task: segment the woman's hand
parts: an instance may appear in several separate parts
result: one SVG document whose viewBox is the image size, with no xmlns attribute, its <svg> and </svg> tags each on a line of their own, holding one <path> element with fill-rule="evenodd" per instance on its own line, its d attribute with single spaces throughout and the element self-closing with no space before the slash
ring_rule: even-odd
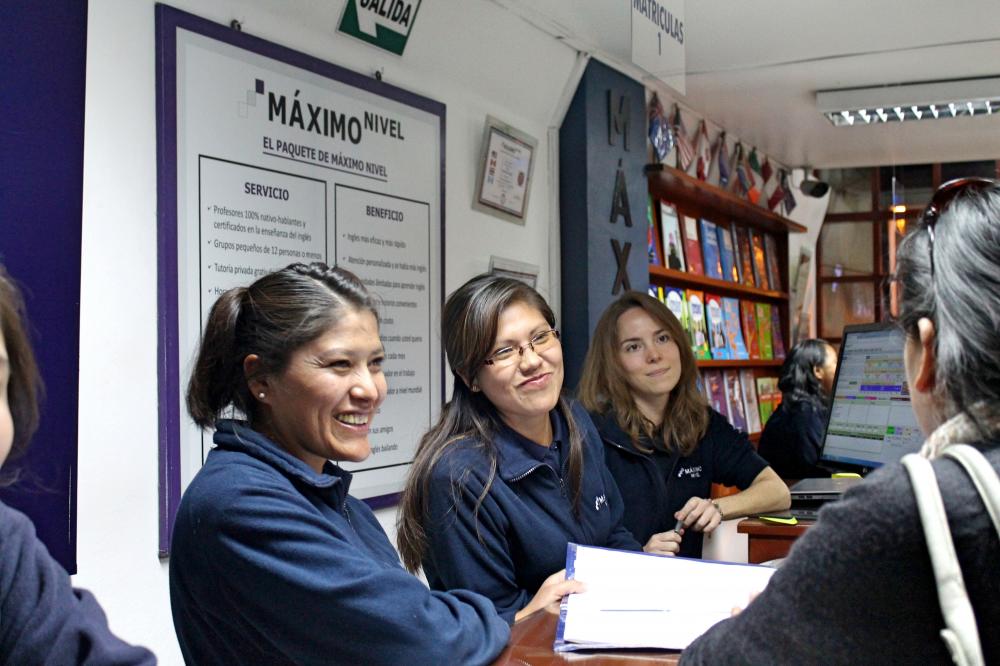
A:
<svg viewBox="0 0 1000 666">
<path fill-rule="evenodd" d="M 529 603 L 514 615 L 515 622 L 541 609 L 552 609 L 557 614 L 558 610 L 555 605 L 565 596 L 572 593 L 580 593 L 585 591 L 585 586 L 579 580 L 566 580 L 565 575 L 565 570 L 560 570 L 546 579 Z"/>
<path fill-rule="evenodd" d="M 675 519 L 684 522 L 685 528 L 710 534 L 721 522 L 722 516 L 717 507 L 711 500 L 697 497 L 691 497 L 679 511 L 674 514 Z"/>
<path fill-rule="evenodd" d="M 668 531 L 652 535 L 643 548 L 644 552 L 664 555 L 674 556 L 679 552 L 682 535 L 673 529 Z"/>
</svg>

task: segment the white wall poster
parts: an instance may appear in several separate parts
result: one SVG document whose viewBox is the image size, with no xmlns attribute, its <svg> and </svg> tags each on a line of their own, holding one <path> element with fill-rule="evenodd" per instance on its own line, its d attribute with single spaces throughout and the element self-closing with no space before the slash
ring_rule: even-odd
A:
<svg viewBox="0 0 1000 666">
<path fill-rule="evenodd" d="M 158 9 L 158 135 L 160 347 L 161 552 L 169 551 L 169 534 L 180 493 L 200 467 L 211 446 L 211 433 L 201 433 L 183 410 L 183 395 L 207 315 L 218 294 L 294 262 L 322 261 L 352 270 L 380 300 L 389 394 L 371 428 L 372 455 L 363 463 L 343 465 L 355 474 L 350 492 L 361 498 L 385 498 L 400 490 L 417 442 L 436 414 L 442 399 L 442 356 L 435 330 L 442 294 L 443 153 L 445 108 L 442 104 L 159 4 Z"/>
</svg>

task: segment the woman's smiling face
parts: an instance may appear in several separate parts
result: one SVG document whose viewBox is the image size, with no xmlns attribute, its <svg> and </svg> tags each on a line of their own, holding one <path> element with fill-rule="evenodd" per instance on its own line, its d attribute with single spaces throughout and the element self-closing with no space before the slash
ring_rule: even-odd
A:
<svg viewBox="0 0 1000 666">
<path fill-rule="evenodd" d="M 375 316 L 367 310 L 348 309 L 338 318 L 338 322 L 319 337 L 294 351 L 284 372 L 279 375 L 251 380 L 250 387 L 261 404 L 262 430 L 291 454 L 304 461 L 320 472 L 326 460 L 360 462 L 370 455 L 369 432 L 371 422 L 387 393 L 387 384 L 382 368 L 384 353 Z"/>
<path fill-rule="evenodd" d="M 493 350 L 509 347 L 522 348 L 522 352 L 506 362 L 483 366 L 477 374 L 476 383 L 498 411 L 505 423 L 520 432 L 526 424 L 547 415 L 558 403 L 563 381 L 563 360 L 562 349 L 558 339 L 550 339 L 550 343 L 543 350 L 535 351 L 526 344 L 536 336 L 553 328 L 537 308 L 521 302 L 513 302 L 500 313 Z"/>
</svg>

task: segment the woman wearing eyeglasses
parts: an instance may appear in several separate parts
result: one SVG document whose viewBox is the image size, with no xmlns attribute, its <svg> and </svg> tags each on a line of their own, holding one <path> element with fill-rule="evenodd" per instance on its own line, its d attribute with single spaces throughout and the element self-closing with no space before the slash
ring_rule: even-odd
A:
<svg viewBox="0 0 1000 666">
<path fill-rule="evenodd" d="M 788 509 L 790 500 L 788 488 L 752 447 L 746 434 L 733 428 L 722 415 L 711 409 L 696 387 L 697 369 L 694 356 L 680 323 L 661 301 L 639 292 L 627 292 L 605 310 L 597 324 L 584 365 L 579 393 L 603 439 L 606 462 L 625 498 L 625 525 L 649 552 L 701 558 L 704 535 L 713 532 L 724 518 L 740 517 L 758 512 Z M 739 493 L 713 501 L 710 496 L 713 482 L 739 487 Z"/>
<path fill-rule="evenodd" d="M 907 469 L 919 459 L 883 466 L 821 513 L 817 523 L 802 537 L 764 591 L 739 616 L 716 625 L 683 652 L 681 664 L 758 663 L 890 664 L 953 663 L 943 636 L 945 617 L 949 617 L 949 639 L 962 646 L 968 664 L 1000 664 L 1000 619 L 1000 545 L 997 529 L 965 469 L 951 455 L 965 442 L 985 456 L 984 467 L 993 483 L 1000 468 L 1000 203 L 1000 186 L 991 181 L 967 179 L 944 185 L 898 247 L 896 284 L 899 288 L 899 324 L 905 333 L 904 366 L 915 418 L 927 437 L 919 455 L 929 459 L 948 519 L 924 529 L 913 490 L 934 488 L 933 477 L 912 484 Z M 959 569 L 936 580 L 926 535 L 941 535 L 953 543 Z"/>
<path fill-rule="evenodd" d="M 617 488 L 603 463 L 600 440 L 584 409 L 562 397 L 563 356 L 552 310 L 535 290 L 516 280 L 482 274 L 466 283 L 446 299 L 442 319 L 442 339 L 454 379 L 453 393 L 436 424 L 421 440 L 403 496 L 398 542 L 404 565 L 413 572 L 421 566 L 432 589 L 471 589 L 491 599 L 500 615 L 509 621 L 517 620 L 580 588 L 579 582 L 563 580 L 567 542 L 633 550 L 641 547 L 622 525 L 622 504 Z"/>
</svg>

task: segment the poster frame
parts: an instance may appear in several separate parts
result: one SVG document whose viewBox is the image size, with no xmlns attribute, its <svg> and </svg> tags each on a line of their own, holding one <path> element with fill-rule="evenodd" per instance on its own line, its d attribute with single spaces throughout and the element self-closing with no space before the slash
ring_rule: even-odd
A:
<svg viewBox="0 0 1000 666">
<path fill-rule="evenodd" d="M 185 30 L 382 97 L 438 117 L 439 164 L 438 169 L 439 193 L 438 304 L 444 301 L 445 234 L 446 108 L 443 103 L 276 43 L 200 17 L 158 2 L 155 8 L 156 137 L 157 141 L 157 360 L 158 390 L 158 502 L 159 524 L 158 552 L 161 559 L 169 555 L 173 525 L 181 497 L 181 448 L 180 435 L 182 419 L 186 419 L 177 396 L 181 395 L 178 274 L 178 203 L 177 32 Z M 400 492 L 364 499 L 374 510 L 398 504 Z M 430 396 L 443 402 L 446 383 L 444 358 L 442 350 L 430 369 L 439 374 L 440 396 Z"/>
</svg>

